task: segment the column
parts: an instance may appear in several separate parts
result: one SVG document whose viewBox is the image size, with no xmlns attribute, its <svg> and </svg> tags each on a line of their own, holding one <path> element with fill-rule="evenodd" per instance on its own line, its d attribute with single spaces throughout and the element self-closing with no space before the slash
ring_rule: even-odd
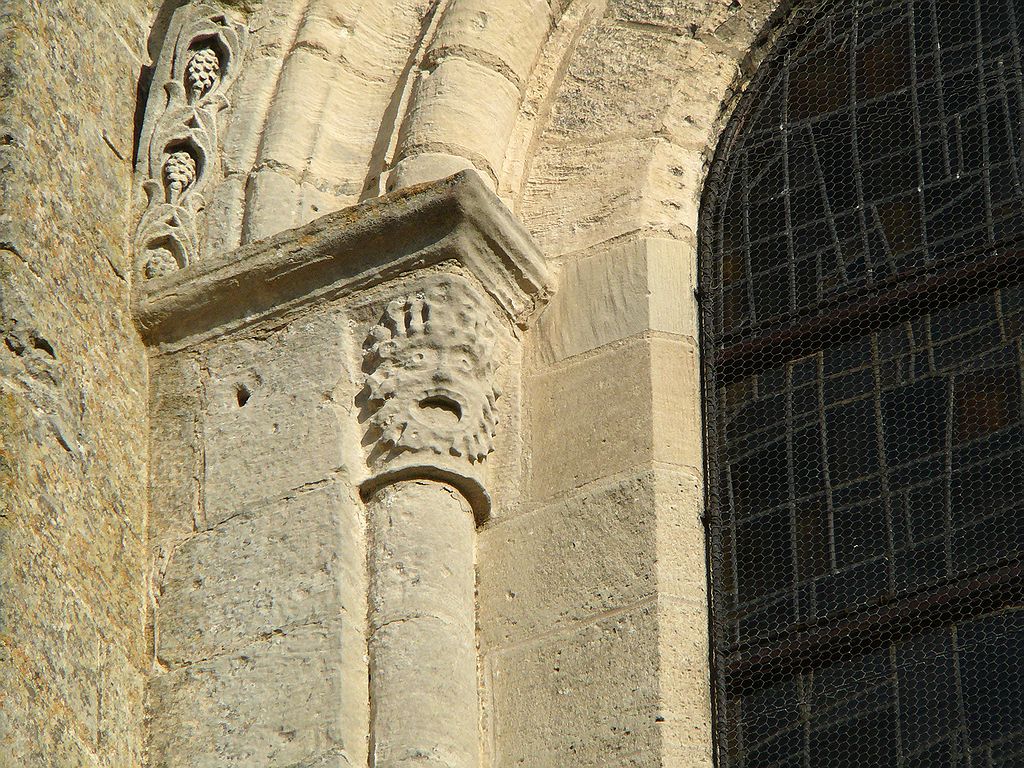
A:
<svg viewBox="0 0 1024 768">
<path fill-rule="evenodd" d="M 371 765 L 375 768 L 398 768 L 411 765 L 444 768 L 478 768 L 480 760 L 475 588 L 476 523 L 489 513 L 489 499 L 483 476 L 484 461 L 493 448 L 498 393 L 493 382 L 494 359 L 499 337 L 491 306 L 467 279 L 452 275 L 429 277 L 409 294 L 390 302 L 365 344 L 366 387 L 364 413 L 369 449 L 370 478 L 362 486 L 368 507 L 370 588 L 369 632 L 371 712 Z"/>
</svg>

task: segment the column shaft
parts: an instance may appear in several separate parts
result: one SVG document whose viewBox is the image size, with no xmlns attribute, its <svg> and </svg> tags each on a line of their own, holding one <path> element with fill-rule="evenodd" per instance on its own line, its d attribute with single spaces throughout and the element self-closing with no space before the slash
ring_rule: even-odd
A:
<svg viewBox="0 0 1024 768">
<path fill-rule="evenodd" d="M 369 502 L 370 618 L 371 765 L 375 768 L 397 768 L 414 765 L 418 768 L 479 768 L 479 713 L 475 611 L 475 523 L 472 510 L 462 494 L 447 484 L 427 480 L 406 480 L 378 490 Z"/>
</svg>

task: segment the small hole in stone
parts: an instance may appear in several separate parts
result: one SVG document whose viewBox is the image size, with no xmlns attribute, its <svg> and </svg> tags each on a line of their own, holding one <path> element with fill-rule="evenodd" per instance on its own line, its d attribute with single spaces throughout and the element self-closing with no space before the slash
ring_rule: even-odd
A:
<svg viewBox="0 0 1024 768">
<path fill-rule="evenodd" d="M 236 388 L 236 396 L 238 407 L 244 407 L 250 399 L 252 394 L 249 388 L 243 384 L 239 384 Z"/>
<path fill-rule="evenodd" d="M 44 338 L 36 336 L 31 336 L 31 343 L 34 348 L 45 353 L 55 360 L 56 358 L 55 350 L 52 345 Z"/>
<path fill-rule="evenodd" d="M 462 416 L 462 409 L 459 403 L 451 398 L 443 396 L 433 396 L 420 401 L 419 405 L 421 409 L 445 413 L 453 415 L 457 420 L 461 420 Z"/>
</svg>

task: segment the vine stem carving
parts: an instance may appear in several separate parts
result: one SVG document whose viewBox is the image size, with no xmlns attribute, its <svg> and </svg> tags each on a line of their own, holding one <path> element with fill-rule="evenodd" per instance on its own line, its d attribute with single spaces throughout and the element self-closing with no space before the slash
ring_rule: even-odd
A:
<svg viewBox="0 0 1024 768">
<path fill-rule="evenodd" d="M 204 207 L 202 192 L 218 162 L 218 114 L 230 105 L 225 93 L 237 75 L 247 39 L 247 28 L 211 5 L 193 2 L 177 10 L 157 62 L 136 167 L 147 202 L 135 235 L 136 266 L 146 279 L 161 276 L 185 267 L 197 258 L 200 244 L 198 226 Z"/>
</svg>

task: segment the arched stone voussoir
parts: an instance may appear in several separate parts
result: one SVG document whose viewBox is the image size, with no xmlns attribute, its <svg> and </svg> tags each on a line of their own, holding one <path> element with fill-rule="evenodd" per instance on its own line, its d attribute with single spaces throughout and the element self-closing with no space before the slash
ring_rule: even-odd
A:
<svg viewBox="0 0 1024 768">
<path fill-rule="evenodd" d="M 534 138 L 520 186 L 509 190 L 520 215 L 549 257 L 583 251 L 598 243 L 630 233 L 653 233 L 685 240 L 693 240 L 705 173 L 731 110 L 786 15 L 789 0 L 763 0 L 739 3 L 731 0 L 610 0 L 602 11 L 586 19 L 560 67 L 550 66 L 549 100 L 539 109 L 547 118 L 521 114 L 521 122 L 535 121 Z"/>
<path fill-rule="evenodd" d="M 397 133 L 394 154 L 386 171 L 388 178 L 386 188 L 391 190 L 441 178 L 454 171 L 475 168 L 496 187 L 525 88 L 554 21 L 548 0 L 453 0 L 444 11 L 433 37 L 428 41 L 411 86 L 408 108 Z"/>
</svg>

